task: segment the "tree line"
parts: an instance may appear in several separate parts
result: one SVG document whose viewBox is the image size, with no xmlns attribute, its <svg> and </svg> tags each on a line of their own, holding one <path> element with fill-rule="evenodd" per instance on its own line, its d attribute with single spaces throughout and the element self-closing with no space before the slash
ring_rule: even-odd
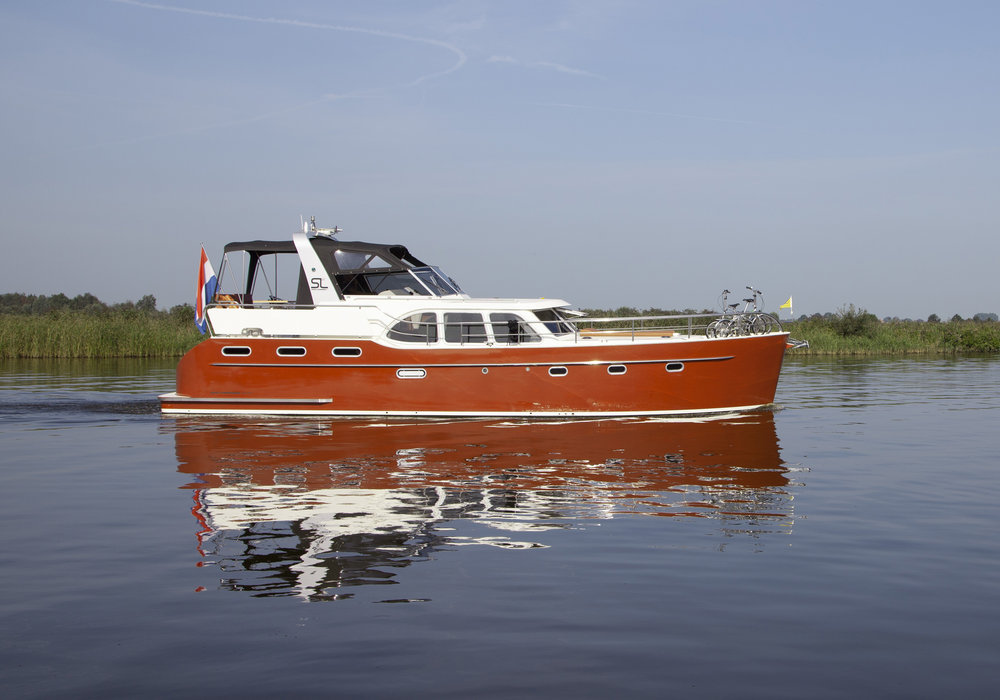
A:
<svg viewBox="0 0 1000 700">
<path fill-rule="evenodd" d="M 129 301 L 113 304 L 107 304 L 91 293 L 80 294 L 72 298 L 62 293 L 50 295 L 39 295 L 19 293 L 0 293 L 0 314 L 37 316 L 63 312 L 76 312 L 96 316 L 112 314 L 139 314 L 152 317 L 169 317 L 175 319 L 193 319 L 194 311 L 193 306 L 189 304 L 176 305 L 165 311 L 158 310 L 155 295 L 147 294 L 135 302 Z"/>
</svg>

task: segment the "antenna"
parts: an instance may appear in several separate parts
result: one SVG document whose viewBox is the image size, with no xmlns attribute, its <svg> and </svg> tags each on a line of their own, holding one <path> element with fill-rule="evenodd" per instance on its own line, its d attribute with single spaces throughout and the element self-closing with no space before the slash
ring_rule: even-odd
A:
<svg viewBox="0 0 1000 700">
<path fill-rule="evenodd" d="M 322 236 L 332 238 L 338 233 L 339 233 L 343 230 L 336 226 L 332 228 L 318 228 L 316 225 L 315 216 L 311 216 L 308 228 L 304 228 L 308 234 L 309 233 L 315 236 Z"/>
</svg>

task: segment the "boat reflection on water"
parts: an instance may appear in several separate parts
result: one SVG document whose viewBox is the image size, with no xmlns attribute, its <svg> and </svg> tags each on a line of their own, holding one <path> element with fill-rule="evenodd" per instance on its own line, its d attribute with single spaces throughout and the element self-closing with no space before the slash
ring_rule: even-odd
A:
<svg viewBox="0 0 1000 700">
<path fill-rule="evenodd" d="M 793 518 L 787 470 L 781 460 L 771 411 L 697 419 L 633 419 L 543 422 L 488 420 L 405 423 L 340 420 L 305 421 L 180 418 L 163 424 L 175 437 L 179 472 L 190 475 L 202 565 L 218 565 L 223 573 L 222 587 L 265 595 L 295 595 L 310 600 L 350 597 L 350 586 L 397 583 L 394 570 L 428 558 L 433 551 L 468 544 L 529 548 L 545 546 L 543 532 L 555 529 L 586 529 L 587 520 L 643 516 L 687 516 L 715 519 L 722 535 L 762 537 L 788 530 Z M 456 527 L 458 519 L 476 527 Z"/>
</svg>

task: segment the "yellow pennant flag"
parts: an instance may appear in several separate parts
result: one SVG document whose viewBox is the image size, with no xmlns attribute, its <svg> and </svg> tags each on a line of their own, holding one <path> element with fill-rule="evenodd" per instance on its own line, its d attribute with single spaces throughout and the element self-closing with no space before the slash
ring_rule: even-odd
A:
<svg viewBox="0 0 1000 700">
<path fill-rule="evenodd" d="M 789 297 L 789 298 L 785 303 L 780 306 L 779 305 L 779 309 L 792 309 L 792 297 Z"/>
</svg>

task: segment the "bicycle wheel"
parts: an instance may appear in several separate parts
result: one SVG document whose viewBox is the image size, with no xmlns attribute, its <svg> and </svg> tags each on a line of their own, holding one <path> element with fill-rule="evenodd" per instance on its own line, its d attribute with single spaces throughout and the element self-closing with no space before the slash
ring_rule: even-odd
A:
<svg viewBox="0 0 1000 700">
<path fill-rule="evenodd" d="M 770 325 L 763 314 L 756 313 L 747 318 L 747 329 L 749 334 L 757 335 L 767 333 Z"/>
<path fill-rule="evenodd" d="M 750 323 L 751 332 L 755 334 L 765 334 L 776 330 L 781 331 L 780 322 L 775 318 L 767 314 L 758 313 L 754 315 Z"/>
</svg>

